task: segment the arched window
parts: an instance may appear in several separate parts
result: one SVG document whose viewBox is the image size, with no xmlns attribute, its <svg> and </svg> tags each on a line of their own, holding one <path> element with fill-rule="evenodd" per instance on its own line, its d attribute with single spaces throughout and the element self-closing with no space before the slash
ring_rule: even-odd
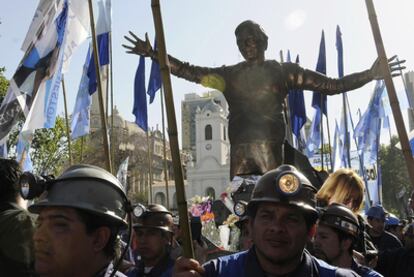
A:
<svg viewBox="0 0 414 277">
<path fill-rule="evenodd" d="M 212 140 L 212 127 L 209 123 L 207 126 L 206 124 L 205 131 L 205 140 Z"/>
<path fill-rule="evenodd" d="M 155 202 L 156 204 L 160 204 L 164 206 L 166 205 L 165 203 L 166 201 L 164 193 L 160 192 L 158 192 L 157 194 L 156 192 L 155 198 Z"/>
<path fill-rule="evenodd" d="M 215 192 L 214 188 L 210 187 L 208 187 L 205 192 L 206 196 L 208 196 L 211 198 L 209 199 L 215 200 Z"/>
</svg>

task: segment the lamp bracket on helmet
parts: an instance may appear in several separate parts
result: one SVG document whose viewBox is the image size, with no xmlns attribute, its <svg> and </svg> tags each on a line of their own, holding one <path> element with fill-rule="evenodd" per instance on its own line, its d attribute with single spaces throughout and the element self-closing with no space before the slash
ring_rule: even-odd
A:
<svg viewBox="0 0 414 277">
<path fill-rule="evenodd" d="M 20 193 L 22 197 L 22 198 L 31 200 L 41 195 L 55 179 L 53 175 L 35 175 L 29 172 L 24 172 L 21 176 L 19 181 Z"/>
<path fill-rule="evenodd" d="M 143 216 L 144 213 L 148 211 L 147 210 L 145 206 L 139 203 L 139 204 L 133 206 L 133 210 L 132 210 L 135 217 L 139 218 L 139 217 Z"/>
<path fill-rule="evenodd" d="M 247 210 L 247 206 L 248 204 L 246 201 L 240 200 L 236 202 L 233 209 L 234 210 L 234 214 L 238 216 L 238 217 L 242 217 L 246 215 Z"/>
<path fill-rule="evenodd" d="M 302 186 L 299 176 L 298 176 L 292 172 L 289 172 L 276 177 L 276 184 L 277 188 L 282 194 L 286 196 L 290 196 L 298 193 L 300 190 Z"/>
</svg>

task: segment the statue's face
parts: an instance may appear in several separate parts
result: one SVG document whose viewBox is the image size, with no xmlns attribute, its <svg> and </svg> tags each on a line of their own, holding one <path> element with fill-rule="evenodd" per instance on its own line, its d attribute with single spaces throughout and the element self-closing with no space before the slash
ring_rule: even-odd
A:
<svg viewBox="0 0 414 277">
<path fill-rule="evenodd" d="M 258 39 L 257 34 L 256 34 L 251 30 L 246 29 L 241 32 L 237 37 L 237 41 L 238 47 L 245 60 L 249 62 L 264 60 L 264 54 L 265 50 L 263 46 L 263 43 Z"/>
</svg>

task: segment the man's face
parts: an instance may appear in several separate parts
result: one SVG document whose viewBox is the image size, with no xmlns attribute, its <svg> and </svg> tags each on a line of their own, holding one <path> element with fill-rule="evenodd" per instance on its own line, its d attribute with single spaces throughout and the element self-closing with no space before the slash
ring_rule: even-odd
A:
<svg viewBox="0 0 414 277">
<path fill-rule="evenodd" d="M 336 232 L 331 228 L 322 224 L 318 224 L 316 235 L 314 241 L 314 255 L 319 258 L 324 260 L 329 263 L 334 264 L 335 261 L 343 254 L 346 249 L 344 249 L 344 244 L 340 241 L 338 236 Z"/>
<path fill-rule="evenodd" d="M 241 31 L 237 38 L 237 43 L 239 50 L 246 61 L 251 62 L 252 62 L 264 59 L 264 52 L 265 50 L 255 34 L 250 30 L 246 29 L 246 30 Z"/>
<path fill-rule="evenodd" d="M 147 266 L 151 266 L 156 265 L 150 263 L 155 263 L 161 258 L 162 258 L 165 253 L 167 245 L 170 243 L 168 237 L 162 233 L 163 231 L 157 229 L 151 228 L 135 228 L 135 235 L 137 245 L 137 249 L 136 249 L 139 254 L 143 259 Z"/>
<path fill-rule="evenodd" d="M 384 230 L 385 226 L 385 219 L 371 218 L 367 220 L 372 227 L 369 231 L 370 235 L 377 237 L 381 236 Z"/>
<path fill-rule="evenodd" d="M 273 203 L 261 203 L 258 207 L 255 218 L 251 222 L 251 236 L 259 257 L 261 256 L 276 264 L 283 264 L 291 261 L 295 259 L 300 259 L 306 243 L 310 237 L 310 232 L 308 232 L 304 216 L 302 212 L 298 208 L 288 205 Z"/>
<path fill-rule="evenodd" d="M 52 207 L 42 209 L 37 219 L 37 226 L 33 237 L 35 253 L 35 270 L 41 276 L 79 276 L 80 272 L 86 270 L 91 258 L 96 254 L 94 251 L 94 241 L 93 236 L 87 234 L 85 226 L 74 209 L 70 208 L 56 207 Z"/>
</svg>

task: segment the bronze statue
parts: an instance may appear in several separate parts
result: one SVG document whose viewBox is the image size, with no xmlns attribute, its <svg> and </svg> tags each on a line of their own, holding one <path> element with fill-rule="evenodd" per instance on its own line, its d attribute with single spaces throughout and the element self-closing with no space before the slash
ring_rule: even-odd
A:
<svg viewBox="0 0 414 277">
<path fill-rule="evenodd" d="M 235 32 L 238 48 L 246 61 L 233 65 L 213 68 L 194 66 L 170 56 L 169 59 L 172 75 L 222 91 L 229 105 L 229 137 L 231 146 L 230 177 L 248 175 L 260 175 L 282 164 L 283 158 L 282 144 L 285 138 L 285 122 L 283 112 L 284 100 L 290 89 L 299 89 L 317 91 L 327 95 L 337 94 L 358 88 L 375 79 L 381 79 L 379 62 L 375 62 L 369 70 L 345 76 L 339 79 L 330 78 L 311 70 L 305 69 L 294 63 L 280 63 L 274 60 L 265 60 L 264 53 L 267 48 L 268 38 L 262 28 L 255 22 L 248 20 L 243 22 L 236 28 Z M 152 48 L 147 36 L 145 42 L 130 31 L 131 38 L 125 35 L 125 39 L 131 42 L 133 46 L 123 45 L 130 53 L 147 56 L 157 60 L 157 53 Z M 401 62 L 389 63 L 392 71 L 400 69 L 398 66 Z"/>
</svg>

